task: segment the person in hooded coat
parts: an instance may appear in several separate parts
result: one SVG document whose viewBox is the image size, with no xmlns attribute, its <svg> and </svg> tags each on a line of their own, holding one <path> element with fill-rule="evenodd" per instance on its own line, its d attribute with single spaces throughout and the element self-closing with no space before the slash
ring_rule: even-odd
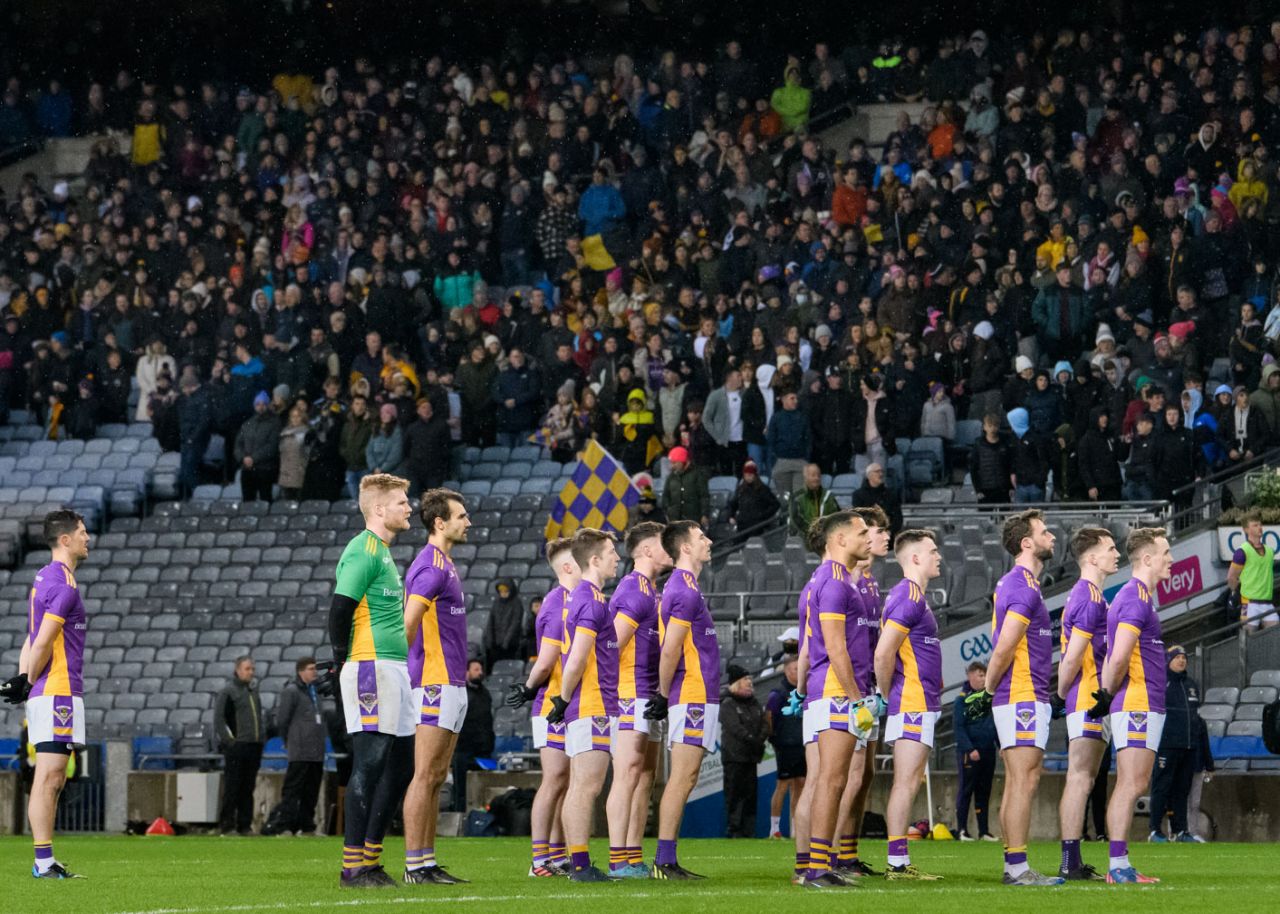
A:
<svg viewBox="0 0 1280 914">
<path fill-rule="evenodd" d="M 1259 385 L 1249 396 L 1250 410 L 1257 409 L 1265 421 L 1268 432 L 1265 448 L 1271 447 L 1280 433 L 1280 364 L 1273 362 L 1263 366 Z"/>
<path fill-rule="evenodd" d="M 1054 429 L 1052 462 L 1053 466 L 1054 500 L 1059 501 L 1078 501 L 1084 498 L 1083 489 L 1080 483 L 1078 461 L 1078 443 L 1073 429 L 1069 423 L 1062 423 Z"/>
<path fill-rule="evenodd" d="M 494 582 L 497 596 L 485 626 L 482 645 L 487 667 L 490 671 L 496 661 L 506 659 L 526 660 L 533 653 L 531 649 L 531 621 L 519 596 L 518 587 L 513 578 L 503 577 Z"/>
<path fill-rule="evenodd" d="M 1192 431 L 1183 427 L 1181 406 L 1168 403 L 1163 412 L 1163 422 L 1157 433 L 1155 464 L 1155 486 L 1157 498 L 1174 501 L 1179 508 L 1188 507 L 1193 494 L 1190 490 L 1180 493 L 1175 500 L 1174 492 L 1195 481 L 1202 472 L 1202 461 L 1200 452 L 1195 443 Z"/>
<path fill-rule="evenodd" d="M 1122 496 L 1127 501 L 1149 501 L 1154 498 L 1155 488 L 1155 463 L 1157 439 L 1154 430 L 1154 424 L 1151 417 L 1144 413 L 1136 423 L 1136 428 L 1129 445 L 1129 455 L 1125 470 L 1125 482 L 1122 488 Z"/>
<path fill-rule="evenodd" d="M 1120 500 L 1123 480 L 1120 468 L 1123 446 L 1111 433 L 1109 427 L 1109 417 L 1105 406 L 1094 406 L 1089 415 L 1090 426 L 1080 441 L 1078 456 L 1080 479 L 1089 500 L 1112 502 Z"/>
<path fill-rule="evenodd" d="M 1087 359 L 1081 358 L 1075 364 L 1071 381 L 1065 386 L 1064 393 L 1067 403 L 1067 412 L 1064 418 L 1071 423 L 1082 441 L 1085 434 L 1094 427 L 1092 416 L 1093 410 L 1099 406 L 1107 406 L 1107 397 L 1104 383 L 1093 376 L 1093 366 Z"/>
<path fill-rule="evenodd" d="M 1047 438 L 1055 427 L 1063 420 L 1062 409 L 1063 401 L 1060 391 L 1054 387 L 1046 371 L 1038 371 L 1035 376 L 1033 386 L 1022 405 L 1027 418 L 1029 434 L 1038 439 Z"/>
<path fill-rule="evenodd" d="M 1047 437 L 1037 436 L 1031 432 L 1028 411 L 1019 407 L 1008 412 L 1006 418 L 1014 434 L 1012 449 L 1012 467 L 1014 482 L 1014 503 L 1041 502 L 1045 500 L 1050 461 L 1046 452 Z"/>
</svg>

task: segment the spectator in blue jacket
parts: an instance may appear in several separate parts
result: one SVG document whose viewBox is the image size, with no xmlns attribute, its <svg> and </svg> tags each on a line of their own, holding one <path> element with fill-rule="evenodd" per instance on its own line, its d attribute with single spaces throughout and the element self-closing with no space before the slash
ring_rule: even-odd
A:
<svg viewBox="0 0 1280 914">
<path fill-rule="evenodd" d="M 967 720 L 964 711 L 964 703 L 967 696 L 985 687 L 987 666 L 982 662 L 974 661 L 966 668 L 967 681 L 956 699 L 953 716 L 960 784 L 957 794 L 957 834 L 960 840 L 996 840 L 989 832 L 989 802 L 998 751 L 994 718 L 989 715 L 975 722 Z M 979 833 L 976 839 L 968 830 L 969 807 L 972 800 Z"/>
<path fill-rule="evenodd" d="M 513 347 L 508 354 L 508 366 L 493 381 L 493 400 L 497 415 L 497 442 L 500 446 L 512 448 L 523 444 L 536 426 L 541 398 L 541 378 L 537 369 L 528 365 L 523 350 Z"/>
<path fill-rule="evenodd" d="M 584 235 L 590 236 L 608 231 L 625 218 L 626 208 L 621 194 L 608 180 L 605 170 L 599 168 L 593 171 L 592 184 L 583 193 L 579 203 L 578 214 L 584 224 Z"/>
<path fill-rule="evenodd" d="M 772 479 L 775 488 L 781 497 L 788 497 L 801 484 L 805 465 L 809 462 L 812 444 L 810 422 L 806 413 L 799 409 L 799 397 L 796 391 L 788 391 L 781 398 L 781 409 L 775 411 L 766 429 L 766 437 L 770 453 L 774 456 Z"/>
<path fill-rule="evenodd" d="M 50 137 L 65 137 L 71 135 L 72 113 L 72 105 L 70 97 L 63 89 L 59 81 L 55 79 L 50 81 L 47 92 L 42 93 L 37 103 L 36 112 L 37 125 L 41 133 Z"/>
</svg>

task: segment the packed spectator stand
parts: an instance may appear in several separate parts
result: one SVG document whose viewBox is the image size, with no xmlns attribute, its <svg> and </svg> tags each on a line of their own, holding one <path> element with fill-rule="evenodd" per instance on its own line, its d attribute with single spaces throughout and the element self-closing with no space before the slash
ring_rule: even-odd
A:
<svg viewBox="0 0 1280 914">
<path fill-rule="evenodd" d="M 951 503 L 1175 501 L 1184 485 L 1280 446 L 1280 319 L 1275 282 L 1280 251 L 1280 22 L 1135 45 L 1113 34 L 1065 31 L 1008 43 L 975 31 L 930 48 L 817 46 L 768 74 L 734 41 L 699 58 L 617 56 L 600 68 L 564 55 L 521 65 L 428 59 L 411 71 L 363 59 L 262 84 L 165 85 L 122 72 L 79 90 L 9 81 L 0 108 L 0 147 L 36 136 L 96 136 L 85 172 L 46 185 L 29 178 L 0 202 L 0 561 L 29 567 L 41 558 L 27 524 L 54 503 L 77 506 L 101 535 L 81 578 L 94 620 L 95 724 L 110 729 L 199 722 L 226 663 L 249 644 L 269 676 L 324 640 L 316 620 L 343 537 L 355 528 L 351 489 L 366 470 L 398 470 L 420 488 L 449 483 L 476 501 L 472 543 L 458 553 L 481 629 L 499 571 L 537 589 L 549 576 L 537 555 L 544 517 L 583 442 L 595 437 L 663 497 L 674 447 L 684 450 L 726 539 L 737 532 L 726 513 L 749 458 L 786 503 L 800 487 L 778 484 L 775 464 L 815 462 L 841 505 L 861 495 L 874 465 L 885 479 L 864 497 L 944 514 Z M 781 529 L 716 563 L 707 591 L 761 595 L 714 606 L 747 658 L 766 652 L 744 623 L 781 621 L 809 557 Z M 973 607 L 1004 568 L 992 518 L 953 519 L 939 607 Z M 830 140 L 858 107 L 899 102 L 905 111 L 882 142 Z M 5 581 L 4 657 L 17 652 L 21 568 Z M 109 688 L 143 673 L 192 688 Z M 402 565 L 422 538 L 396 543 Z M 282 633 L 277 614 L 299 614 Z"/>
</svg>

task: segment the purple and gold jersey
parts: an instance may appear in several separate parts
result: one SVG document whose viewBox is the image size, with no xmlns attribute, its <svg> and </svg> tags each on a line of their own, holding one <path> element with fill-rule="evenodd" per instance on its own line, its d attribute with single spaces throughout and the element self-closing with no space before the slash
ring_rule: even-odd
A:
<svg viewBox="0 0 1280 914">
<path fill-rule="evenodd" d="M 565 626 L 565 641 L 570 652 L 574 643 L 581 638 L 589 638 L 592 642 L 586 665 L 566 710 L 565 721 L 589 717 L 618 715 L 618 656 L 617 643 L 605 598 L 599 589 L 588 581 L 582 581 L 570 595 Z"/>
<path fill-rule="evenodd" d="M 1161 713 L 1165 712 L 1166 658 L 1160 623 L 1150 592 L 1144 584 L 1135 578 L 1126 583 L 1115 596 L 1107 616 L 1108 645 L 1114 645 L 1117 631 L 1123 628 L 1137 633 L 1138 640 L 1130 656 L 1128 668 L 1115 693 L 1111 712 L 1147 711 Z"/>
<path fill-rule="evenodd" d="M 1017 642 L 1012 660 L 993 690 L 993 705 L 1000 706 L 1030 701 L 1047 703 L 1050 697 L 1049 682 L 1053 666 L 1052 624 L 1036 578 L 1029 570 L 1016 565 L 997 582 L 994 598 L 993 623 L 993 644 L 998 644 L 1006 617 L 1012 616 L 1025 622 L 1027 627 Z"/>
<path fill-rule="evenodd" d="M 690 631 L 683 644 L 683 653 L 673 677 L 668 697 L 669 704 L 718 704 L 720 668 L 719 647 L 713 620 L 709 609 L 698 588 L 696 578 L 688 571 L 676 569 L 669 578 L 663 590 L 660 605 L 660 638 L 671 625 L 683 626 Z"/>
<path fill-rule="evenodd" d="M 942 686 L 942 659 L 936 619 L 920 586 L 904 578 L 891 589 L 885 603 L 881 626 L 905 633 L 906 637 L 898 649 L 893 677 L 888 696 L 888 714 L 939 711 Z"/>
<path fill-rule="evenodd" d="M 65 564 L 55 561 L 41 568 L 36 574 L 30 596 L 28 626 L 28 644 L 33 646 L 45 618 L 59 619 L 60 630 L 54 639 L 49 660 L 42 670 L 28 673 L 32 686 L 30 696 L 82 697 L 84 652 L 87 622 L 86 612 L 73 574 Z"/>
<path fill-rule="evenodd" d="M 1082 657 L 1081 666 L 1065 697 L 1067 713 L 1089 710 L 1093 703 L 1092 694 L 1100 688 L 1100 677 L 1106 654 L 1107 634 L 1107 604 L 1100 590 L 1089 581 L 1081 579 L 1073 586 L 1061 619 L 1061 651 L 1065 657 L 1072 634 L 1078 634 L 1090 641 Z"/>
<path fill-rule="evenodd" d="M 850 583 L 852 575 L 847 566 L 827 559 L 814 571 L 806 587 L 804 596 L 807 621 L 810 666 L 805 691 L 808 698 L 850 697 L 840 683 L 830 663 L 830 657 L 822 625 L 823 620 L 839 622 L 843 626 L 845 646 L 853 666 L 855 683 L 864 695 L 869 686 L 867 647 L 869 640 L 859 598 Z"/>
<path fill-rule="evenodd" d="M 878 582 L 868 569 L 854 573 L 853 585 L 860 598 L 862 610 L 870 636 L 870 649 L 873 657 L 875 648 L 878 643 L 880 623 L 883 607 L 883 601 Z"/>
<path fill-rule="evenodd" d="M 408 659 L 410 679 L 413 686 L 444 685 L 465 686 L 468 656 L 465 601 L 459 578 L 451 560 L 436 546 L 428 544 L 417 557 L 406 575 L 406 605 L 416 602 L 424 606 L 420 624 L 412 636 Z"/>
<path fill-rule="evenodd" d="M 540 686 L 532 704 L 532 717 L 544 717 L 552 709 L 551 697 L 560 693 L 564 644 L 564 629 L 568 606 L 568 591 L 557 583 L 544 597 L 535 620 L 535 651 L 539 655 L 545 642 L 553 642 L 559 651 L 547 680 Z"/>
<path fill-rule="evenodd" d="M 631 571 L 619 584 L 609 602 L 610 617 L 615 620 L 621 618 L 625 624 L 634 629 L 634 634 L 619 654 L 618 697 L 623 699 L 646 698 L 656 692 L 660 652 L 658 594 L 652 582 L 638 571 Z"/>
</svg>

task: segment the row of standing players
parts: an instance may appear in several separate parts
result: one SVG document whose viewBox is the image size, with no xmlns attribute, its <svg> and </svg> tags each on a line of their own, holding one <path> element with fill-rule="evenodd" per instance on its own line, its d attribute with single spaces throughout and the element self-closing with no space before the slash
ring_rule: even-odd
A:
<svg viewBox="0 0 1280 914">
<path fill-rule="evenodd" d="M 620 563 L 613 534 L 588 528 L 548 544 L 547 557 L 558 579 L 537 616 L 538 657 L 524 683 L 512 686 L 508 705 L 534 701 L 533 728 L 544 771 L 532 812 L 532 875 L 592 882 L 628 878 L 700 879 L 677 862 L 677 835 L 705 753 L 718 747 L 719 652 L 713 619 L 696 583 L 712 544 L 696 523 L 633 527 L 625 543 L 634 566 L 608 601 L 603 593 Z M 1108 530 L 1084 527 L 1071 541 L 1082 572 L 1063 617 L 1063 662 L 1053 689 L 1053 630 L 1037 581 L 1055 543 L 1039 512 L 1027 511 L 1006 521 L 1002 538 L 1016 565 L 996 586 L 989 687 L 969 698 L 966 715 L 993 714 L 1007 771 L 1001 813 L 1006 885 L 1053 885 L 1068 879 L 1104 879 L 1079 857 L 1081 813 L 1106 743 L 1114 734 L 1119 778 L 1108 815 L 1112 837 L 1126 834 L 1134 802 L 1146 786 L 1163 722 L 1163 649 L 1151 592 L 1168 575 L 1171 557 L 1163 529 L 1136 529 L 1126 544 L 1134 574 L 1108 609 L 1101 587 L 1120 557 Z M 810 776 L 796 812 L 796 883 L 815 888 L 844 888 L 872 870 L 858 859 L 856 838 L 869 787 L 880 720 L 894 756 L 894 780 L 888 804 L 888 879 L 935 879 L 911 864 L 905 830 L 941 712 L 942 664 L 936 621 L 925 595 L 942 561 L 933 531 L 903 530 L 893 545 L 904 576 L 882 602 L 869 565 L 888 552 L 888 520 L 874 508 L 841 512 L 815 521 L 808 544 L 823 560 L 800 595 L 801 684 L 784 713 L 802 713 Z M 387 547 L 412 514 L 401 479 L 380 475 L 363 482 L 361 504 L 369 528 L 353 540 L 340 560 L 330 625 L 355 762 L 347 794 L 342 886 L 393 885 L 380 864 L 381 842 L 392 807 L 405 786 L 406 883 L 458 883 L 435 859 L 435 811 L 465 707 L 466 626 L 462 589 L 449 554 L 471 525 L 462 496 L 443 489 L 426 493 L 419 508 L 429 541 L 409 570 L 403 590 Z M 1068 780 L 1062 804 L 1063 862 L 1058 876 L 1044 877 L 1029 867 L 1026 850 L 1032 804 L 1055 703 L 1065 707 L 1071 744 Z M 650 867 L 640 852 L 664 721 L 670 754 L 668 779 L 659 807 L 657 854 Z M 615 778 L 605 805 L 611 846 L 608 871 L 592 866 L 587 848 L 593 808 L 612 762 Z M 1112 840 L 1107 882 L 1149 882 L 1130 865 L 1124 840 Z M 657 578 L 674 568 L 659 595 Z"/>
<path fill-rule="evenodd" d="M 1062 621 L 1062 661 L 1053 684 L 1053 627 L 1040 591 L 1039 576 L 1054 552 L 1054 536 L 1034 509 L 1007 519 L 1001 538 L 1015 565 L 998 583 L 994 597 L 993 643 L 986 688 L 967 698 L 965 713 L 970 719 L 993 715 L 1006 771 L 1000 814 L 1005 849 L 1002 882 L 1012 886 L 1052 886 L 1071 880 L 1105 880 L 1110 883 L 1151 883 L 1129 863 L 1126 840 L 1135 802 L 1147 786 L 1164 719 L 1164 650 L 1151 592 L 1168 576 L 1172 558 L 1164 529 L 1135 529 L 1125 544 L 1133 573 L 1109 608 L 1102 594 L 1104 580 L 1118 569 L 1119 555 L 1109 530 L 1083 527 L 1071 539 L 1082 576 L 1070 593 Z M 873 509 L 845 512 L 818 520 L 809 535 L 810 547 L 824 558 L 800 596 L 801 675 L 786 712 L 802 713 L 809 776 L 797 809 L 795 883 L 818 889 L 846 888 L 872 870 L 858 859 L 857 840 L 883 714 L 885 742 L 893 746 L 893 781 L 887 805 L 888 855 L 884 875 L 891 880 L 937 880 L 911 862 L 906 829 L 941 712 L 942 660 L 936 620 L 926 600 L 927 585 L 941 572 L 936 535 L 928 530 L 902 530 L 893 546 L 904 575 L 882 604 L 869 564 L 889 551 L 885 519 Z M 1069 771 L 1061 803 L 1062 859 L 1057 876 L 1043 876 L 1030 867 L 1026 854 L 1031 815 L 1053 714 L 1066 714 L 1069 740 Z M 1112 839 L 1106 877 L 1080 858 L 1083 809 L 1108 741 L 1114 739 L 1119 777 L 1107 814 Z"/>
<path fill-rule="evenodd" d="M 589 528 L 548 545 L 547 555 L 559 579 L 537 619 L 540 652 L 525 685 L 513 688 L 512 705 L 535 699 L 535 739 L 543 753 L 544 783 L 533 808 L 533 876 L 568 875 L 576 881 L 602 881 L 639 874 L 670 879 L 699 879 L 676 862 L 676 834 L 705 753 L 718 745 L 719 657 L 714 624 L 696 579 L 710 558 L 711 542 L 695 523 L 637 525 L 627 539 L 634 567 L 608 604 L 602 591 L 616 573 L 619 559 L 614 535 Z M 338 563 L 329 627 L 347 728 L 352 737 L 353 766 L 344 801 L 345 826 L 341 886 L 361 889 L 395 886 L 382 864 L 382 838 L 403 795 L 406 854 L 403 881 L 408 884 L 452 884 L 466 881 L 446 871 L 436 859 L 435 842 L 440 793 L 466 709 L 467 634 L 464 595 L 450 552 L 466 538 L 471 522 L 462 496 L 443 488 L 423 493 L 418 512 L 429 539 L 401 582 L 388 546 L 412 521 L 405 480 L 376 473 L 361 480 L 360 505 L 367 528 L 349 543 Z M 652 869 L 642 864 L 639 853 L 658 750 L 659 721 L 670 718 L 671 765 L 660 817 L 658 854 Z M 587 847 L 594 804 L 613 758 L 614 782 L 608 805 L 612 849 L 609 874 L 591 865 Z M 659 600 L 655 580 L 673 564 L 675 568 Z"/>
<path fill-rule="evenodd" d="M 676 862 L 676 835 L 704 753 L 718 745 L 718 647 L 711 615 L 696 583 L 712 544 L 696 524 L 634 527 L 626 544 L 635 566 L 606 605 L 602 591 L 619 564 L 613 536 L 589 529 L 548 545 L 548 556 L 558 579 L 538 618 L 539 656 L 524 685 L 513 687 L 512 705 L 534 699 L 534 722 L 545 774 L 534 806 L 532 875 L 595 881 L 623 876 L 699 879 Z M 1055 543 L 1039 512 L 1027 511 L 1006 521 L 1002 538 L 1016 565 L 997 585 L 987 688 L 968 698 L 967 716 L 993 714 L 1007 770 L 1001 814 L 1007 884 L 1036 885 L 1102 877 L 1079 857 L 1083 807 L 1109 739 L 1116 745 L 1117 783 L 1108 808 L 1109 882 L 1153 882 L 1129 865 L 1125 840 L 1136 798 L 1146 789 L 1164 721 L 1164 651 L 1151 592 L 1169 573 L 1172 557 L 1162 528 L 1135 529 L 1125 544 L 1133 574 L 1108 608 L 1101 588 L 1120 560 L 1109 530 L 1085 527 L 1070 543 L 1081 571 L 1063 614 L 1058 682 L 1052 688 L 1052 627 L 1037 581 Z M 362 481 L 360 504 L 367 525 L 340 558 L 328 624 L 354 757 L 344 810 L 343 887 L 394 886 L 381 864 L 381 838 L 404 796 L 407 883 L 457 883 L 435 860 L 436 810 L 466 706 L 465 598 L 449 554 L 471 525 L 462 496 L 444 489 L 427 492 L 419 508 L 429 539 L 402 583 L 388 547 L 412 520 L 405 479 L 377 473 Z M 934 533 L 922 529 L 901 532 L 893 545 L 904 576 L 882 604 L 869 564 L 888 551 L 887 520 L 874 508 L 822 517 L 810 533 L 810 547 L 824 558 L 799 597 L 802 677 L 787 711 L 802 713 L 810 778 L 796 811 L 796 882 L 816 888 L 843 887 L 871 869 L 857 859 L 857 839 L 881 716 L 894 753 L 894 779 L 887 810 L 889 879 L 931 879 L 910 862 L 905 831 L 940 711 L 942 676 L 937 624 L 924 594 L 941 567 Z M 55 511 L 44 522 L 53 560 L 36 574 L 18 675 L 0 685 L 0 698 L 13 704 L 25 702 L 38 764 L 28 810 L 35 847 L 35 877 L 71 877 L 53 855 L 53 819 L 70 749 L 84 743 L 83 666 L 87 621 L 73 571 L 88 556 L 89 534 L 74 511 Z M 1058 877 L 1039 876 L 1025 860 L 1031 808 L 1054 706 L 1066 714 L 1070 742 L 1068 775 L 1060 808 L 1063 858 Z M 662 721 L 667 717 L 672 766 L 659 810 L 659 846 L 653 867 L 643 866 L 640 852 Z M 586 850 L 592 808 L 612 756 L 615 782 L 607 802 L 611 846 L 609 875 L 591 866 Z M 674 564 L 660 600 L 655 581 Z"/>
</svg>

